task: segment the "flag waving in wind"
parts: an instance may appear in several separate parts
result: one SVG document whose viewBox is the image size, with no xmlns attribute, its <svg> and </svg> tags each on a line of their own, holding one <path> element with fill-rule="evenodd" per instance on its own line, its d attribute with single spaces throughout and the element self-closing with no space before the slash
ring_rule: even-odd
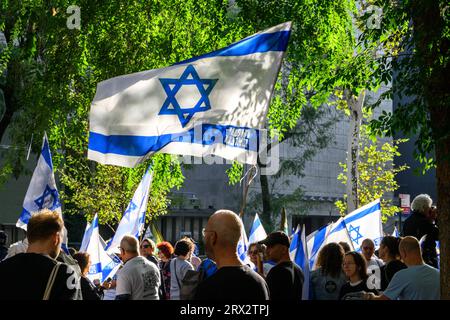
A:
<svg viewBox="0 0 450 320">
<path fill-rule="evenodd" d="M 119 268 L 121 264 L 120 260 L 117 256 L 113 255 L 109 255 L 104 249 L 100 241 L 100 237 L 98 225 L 98 218 L 97 213 L 92 222 L 86 230 L 85 235 L 89 235 L 89 238 L 87 242 L 87 246 L 85 252 L 89 253 L 91 261 L 91 266 L 88 272 L 87 276 L 91 281 L 98 280 L 101 282 L 105 281 L 108 277 L 112 277 Z"/>
<path fill-rule="evenodd" d="M 44 134 L 41 152 L 38 162 L 32 176 L 23 204 L 22 212 L 16 224 L 17 227 L 27 230 L 27 225 L 33 213 L 35 213 L 43 209 L 48 209 L 52 211 L 55 211 L 62 215 L 60 200 L 54 176 L 52 160 L 47 135 Z M 64 226 L 62 249 L 68 254 L 68 249 L 67 245 L 68 241 L 66 228 Z"/>
<path fill-rule="evenodd" d="M 257 213 L 256 212 L 253 224 L 250 231 L 249 238 L 248 240 L 250 244 L 253 243 L 266 239 L 267 235 Z"/>
<path fill-rule="evenodd" d="M 128 206 L 118 226 L 115 234 L 105 249 L 110 253 L 113 253 L 120 244 L 120 242 L 125 235 L 132 235 L 139 239 L 139 236 L 143 230 L 145 221 L 145 213 L 147 209 L 148 200 L 150 187 L 153 175 L 153 170 L 149 167 L 143 177 L 135 192 L 133 197 Z"/>
<path fill-rule="evenodd" d="M 305 226 L 304 224 L 301 231 L 299 225 L 293 235 L 290 246 L 289 251 L 292 262 L 293 261 L 302 269 L 304 276 L 304 282 L 302 290 L 302 300 L 309 300 L 309 272 L 310 268 L 309 265 L 309 261 L 305 231 Z"/>
<path fill-rule="evenodd" d="M 128 167 L 133 167 L 156 152 L 197 156 L 213 154 L 228 159 L 251 164 L 256 164 L 259 145 L 264 130 L 265 120 L 273 90 L 290 35 L 291 23 L 287 22 L 248 37 L 225 48 L 183 61 L 171 66 L 117 77 L 100 82 L 90 110 L 90 126 L 88 158 L 104 164 L 110 164 Z"/>
</svg>

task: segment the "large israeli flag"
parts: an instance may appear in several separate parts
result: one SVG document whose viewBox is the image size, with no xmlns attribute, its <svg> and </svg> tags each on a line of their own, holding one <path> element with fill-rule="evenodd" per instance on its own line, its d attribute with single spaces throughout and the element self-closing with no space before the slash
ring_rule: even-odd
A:
<svg viewBox="0 0 450 320">
<path fill-rule="evenodd" d="M 105 281 L 108 277 L 112 277 L 118 270 L 121 264 L 121 262 L 119 258 L 113 254 L 108 254 L 105 250 L 100 240 L 99 230 L 98 223 L 98 218 L 97 213 L 93 220 L 88 229 L 86 229 L 85 236 L 86 234 L 90 235 L 88 241 L 86 250 L 82 250 L 80 247 L 80 251 L 89 253 L 91 261 L 91 265 L 87 276 L 91 281 L 98 280 L 101 282 Z"/>
<path fill-rule="evenodd" d="M 378 250 L 383 236 L 380 199 L 378 199 L 362 207 L 357 209 L 345 216 L 343 220 L 354 249 L 355 251 L 360 252 L 361 250 L 361 244 L 364 239 L 368 238 L 373 240 L 375 244 L 375 250 Z"/>
<path fill-rule="evenodd" d="M 46 133 L 44 134 L 40 157 L 39 158 L 24 199 L 22 212 L 16 224 L 17 227 L 27 230 L 27 225 L 32 215 L 37 212 L 43 209 L 48 209 L 57 212 L 62 215 L 60 200 L 54 176 L 52 160 L 51 154 Z M 67 245 L 68 241 L 66 228 L 64 226 L 62 249 L 68 254 L 68 249 Z"/>
<path fill-rule="evenodd" d="M 139 239 L 139 236 L 143 230 L 145 222 L 145 214 L 147 207 L 150 187 L 153 175 L 153 170 L 149 167 L 143 177 L 135 192 L 133 197 L 128 206 L 117 228 L 116 232 L 111 240 L 108 244 L 106 249 L 108 253 L 114 253 L 120 244 L 120 242 L 125 235 L 132 235 Z"/>
<path fill-rule="evenodd" d="M 248 37 L 225 48 L 183 61 L 169 67 L 141 72 L 117 77 L 100 82 L 90 110 L 90 126 L 88 158 L 104 164 L 110 164 L 128 167 L 133 167 L 156 152 L 197 156 L 213 154 L 223 158 L 256 165 L 259 146 L 273 89 L 290 36 L 291 23 L 287 22 Z"/>
<path fill-rule="evenodd" d="M 249 234 L 249 238 L 248 240 L 250 244 L 253 243 L 266 239 L 267 235 L 257 213 L 256 212 L 255 217 Z"/>
</svg>

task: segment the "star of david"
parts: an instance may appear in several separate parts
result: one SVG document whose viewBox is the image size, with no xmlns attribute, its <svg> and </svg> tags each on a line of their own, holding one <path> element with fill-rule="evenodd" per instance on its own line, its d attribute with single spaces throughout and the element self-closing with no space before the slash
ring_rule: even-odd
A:
<svg viewBox="0 0 450 320">
<path fill-rule="evenodd" d="M 127 209 L 124 214 L 124 215 L 135 210 L 138 207 L 133 203 L 135 202 L 131 201 Z"/>
<path fill-rule="evenodd" d="M 46 185 L 46 187 L 42 195 L 34 201 L 40 210 L 40 209 L 47 208 L 51 210 L 53 210 L 61 206 L 60 202 L 59 201 L 58 193 L 56 189 L 51 189 L 49 185 Z"/>
<path fill-rule="evenodd" d="M 159 79 L 167 95 L 167 97 L 161 108 L 159 115 L 177 115 L 182 126 L 185 127 L 189 122 L 195 113 L 204 112 L 212 108 L 211 107 L 209 99 L 209 95 L 214 87 L 218 79 L 200 79 L 198 74 L 193 65 L 188 65 L 179 79 L 165 78 L 161 78 Z M 180 106 L 175 96 L 182 87 L 183 86 L 196 86 L 201 96 L 197 103 L 192 107 Z"/>
<path fill-rule="evenodd" d="M 352 241 L 359 245 L 359 239 L 363 238 L 359 231 L 360 227 L 361 226 L 355 227 L 354 228 L 351 224 L 349 227 L 349 234 L 351 238 Z M 351 234 L 353 230 L 355 233 L 356 231 L 356 236 L 354 239 Z"/>
</svg>

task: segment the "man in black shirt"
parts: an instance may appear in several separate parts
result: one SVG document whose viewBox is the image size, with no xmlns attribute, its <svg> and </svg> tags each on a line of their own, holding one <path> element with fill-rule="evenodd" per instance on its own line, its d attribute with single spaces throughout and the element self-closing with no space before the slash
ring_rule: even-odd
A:
<svg viewBox="0 0 450 320">
<path fill-rule="evenodd" d="M 404 236 L 412 236 L 420 240 L 424 239 L 422 246 L 422 255 L 424 262 L 438 269 L 438 260 L 437 256 L 436 243 L 439 239 L 439 230 L 437 224 L 434 223 L 437 217 L 436 209 L 432 207 L 432 200 L 428 194 L 420 194 L 414 198 L 411 204 L 411 207 L 413 211 L 411 216 L 406 219 L 403 226 L 402 235 Z"/>
<path fill-rule="evenodd" d="M 206 227 L 203 231 L 206 253 L 209 258 L 216 262 L 218 270 L 212 275 L 199 284 L 194 299 L 195 300 L 268 300 L 269 296 L 267 284 L 262 277 L 248 267 L 242 264 L 237 255 L 237 245 L 241 236 L 243 226 L 241 220 L 234 212 L 227 210 L 219 210 L 210 217 Z"/>
<path fill-rule="evenodd" d="M 304 279 L 304 276 L 301 268 L 291 261 L 289 253 L 290 241 L 288 236 L 284 232 L 278 231 L 269 234 L 267 238 L 259 243 L 267 246 L 266 253 L 268 259 L 278 263 L 269 272 L 266 278 L 269 289 L 271 300 L 287 300 L 298 301 L 302 299 L 302 291 Z"/>
<path fill-rule="evenodd" d="M 62 238 L 63 222 L 59 213 L 44 209 L 40 213 L 33 215 L 29 221 L 27 236 L 29 243 L 27 253 L 21 253 L 5 260 L 0 263 L 0 300 L 43 300 L 47 286 L 50 290 L 49 300 L 77 300 L 82 299 L 80 284 L 80 277 L 71 266 L 63 263 L 59 264 L 53 284 L 50 285 L 49 279 L 57 263 L 56 258 L 60 253 Z"/>
</svg>

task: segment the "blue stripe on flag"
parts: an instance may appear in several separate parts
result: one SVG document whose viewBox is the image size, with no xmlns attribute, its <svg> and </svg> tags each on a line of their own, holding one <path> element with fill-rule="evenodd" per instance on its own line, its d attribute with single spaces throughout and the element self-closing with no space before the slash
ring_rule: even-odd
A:
<svg viewBox="0 0 450 320">
<path fill-rule="evenodd" d="M 352 222 L 362 218 L 367 215 L 382 209 L 381 208 L 379 202 L 374 205 L 373 206 L 366 209 L 351 217 L 347 218 L 344 217 L 343 221 L 336 227 L 330 232 L 330 234 L 336 232 L 337 232 L 345 228 L 346 228 L 346 224 L 348 224 Z"/>
<path fill-rule="evenodd" d="M 257 151 L 259 143 L 259 130 L 250 128 L 227 125 L 203 124 L 201 137 L 195 137 L 194 128 L 181 133 L 165 134 L 158 136 L 143 136 L 111 135 L 109 136 L 94 132 L 90 132 L 89 143 L 89 149 L 95 151 L 106 154 L 107 153 L 131 156 L 143 156 L 150 152 L 156 152 L 172 142 L 178 142 L 193 143 L 207 145 L 218 143 L 230 145 L 226 143 L 227 130 L 232 129 L 244 129 L 250 132 L 249 142 L 256 138 L 256 143 L 247 143 L 246 147 L 231 145 L 231 146 L 253 151 Z M 222 138 L 216 141 L 216 137 Z"/>
<path fill-rule="evenodd" d="M 47 164 L 53 172 L 53 167 L 51 157 L 48 140 L 46 139 L 44 139 L 44 145 L 41 153 Z"/>
<path fill-rule="evenodd" d="M 288 31 L 282 31 L 271 33 L 266 33 L 258 34 L 235 43 L 225 48 L 180 62 L 174 65 L 189 63 L 201 59 L 219 56 L 241 56 L 256 53 L 260 53 L 272 51 L 286 51 L 290 34 L 290 30 Z"/>
<path fill-rule="evenodd" d="M 255 220 L 250 231 L 250 236 L 254 233 L 261 224 L 261 223 L 260 219 L 255 219 Z"/>
<path fill-rule="evenodd" d="M 24 208 L 23 208 L 22 212 L 19 218 L 24 224 L 28 224 L 29 221 L 32 215 L 29 211 Z"/>
</svg>

